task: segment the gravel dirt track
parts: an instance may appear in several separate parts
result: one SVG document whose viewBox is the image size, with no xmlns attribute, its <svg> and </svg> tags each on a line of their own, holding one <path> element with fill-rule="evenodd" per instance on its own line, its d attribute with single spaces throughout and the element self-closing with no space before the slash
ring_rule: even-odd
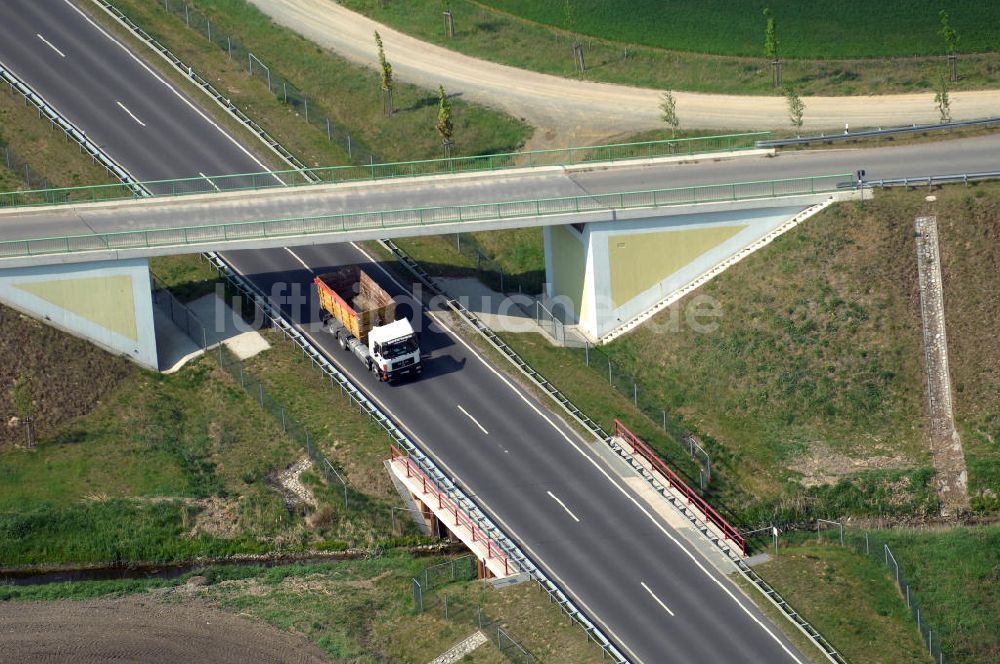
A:
<svg viewBox="0 0 1000 664">
<path fill-rule="evenodd" d="M 219 664 L 290 662 L 310 664 L 330 661 L 317 647 L 302 637 L 265 624 L 209 607 L 196 601 L 165 602 L 153 596 L 79 601 L 23 602 L 0 602 L 0 662 L 141 662 L 145 664 L 200 662 Z"/>
<path fill-rule="evenodd" d="M 415 39 L 349 10 L 331 0 L 249 0 L 276 22 L 349 59 L 373 68 L 378 64 L 372 32 L 379 30 L 395 75 L 402 80 L 434 90 L 441 83 L 449 93 L 461 93 L 463 98 L 501 109 L 516 117 L 521 117 L 538 129 L 530 147 L 565 146 L 664 126 L 659 107 L 661 91 L 603 83 L 579 81 L 528 71 L 475 58 Z M 938 122 L 933 92 L 856 97 L 806 97 L 805 130 L 842 128 L 846 122 L 855 127 Z M 784 98 L 675 92 L 677 111 L 685 128 L 745 130 L 791 127 Z M 951 92 L 952 115 L 955 120 L 992 117 L 1000 106 L 1000 90 Z"/>
</svg>

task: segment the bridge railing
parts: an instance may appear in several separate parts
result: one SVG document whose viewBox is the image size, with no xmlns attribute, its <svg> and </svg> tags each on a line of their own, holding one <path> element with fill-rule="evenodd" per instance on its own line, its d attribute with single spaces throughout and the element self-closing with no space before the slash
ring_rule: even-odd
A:
<svg viewBox="0 0 1000 664">
<path fill-rule="evenodd" d="M 497 543 L 454 503 L 449 496 L 410 459 L 408 454 L 390 443 L 390 464 L 398 461 L 404 466 L 407 478 L 415 477 L 421 481 L 422 493 L 419 497 L 423 502 L 436 499 L 438 509 L 450 513 L 451 517 L 446 524 L 449 529 L 465 528 L 469 533 L 473 542 L 486 543 L 487 559 L 497 558 L 501 561 L 505 574 L 510 574 L 514 566 Z"/>
<path fill-rule="evenodd" d="M 140 183 L 155 196 L 169 196 L 251 190 L 290 186 L 304 186 L 313 184 L 403 178 L 454 173 L 464 173 L 550 165 L 567 166 L 579 164 L 622 161 L 673 156 L 688 156 L 755 149 L 757 142 L 769 138 L 770 132 L 748 133 L 546 150 L 529 151 L 414 161 L 353 165 L 227 175 L 202 175 L 186 178 L 148 181 Z M 138 197 L 133 191 L 118 184 L 109 184 L 0 193 L 0 207 L 16 207 L 119 200 Z"/>
<path fill-rule="evenodd" d="M 0 259 L 40 255 L 155 248 L 159 247 L 217 245 L 221 243 L 373 230 L 490 221 L 524 217 L 539 217 L 568 214 L 760 199 L 841 191 L 854 186 L 853 174 L 840 174 L 788 179 L 695 186 L 689 187 L 462 205 L 323 215 L 231 223 L 26 239 L 0 242 Z"/>
<path fill-rule="evenodd" d="M 665 479 L 669 486 L 679 492 L 689 504 L 693 504 L 707 519 L 719 529 L 725 538 L 733 542 L 745 556 L 746 552 L 746 543 L 744 538 L 737 529 L 729 524 L 717 511 L 692 489 L 642 440 L 616 419 L 614 423 L 614 435 L 626 441 L 631 448 L 633 454 L 639 454 Z"/>
</svg>

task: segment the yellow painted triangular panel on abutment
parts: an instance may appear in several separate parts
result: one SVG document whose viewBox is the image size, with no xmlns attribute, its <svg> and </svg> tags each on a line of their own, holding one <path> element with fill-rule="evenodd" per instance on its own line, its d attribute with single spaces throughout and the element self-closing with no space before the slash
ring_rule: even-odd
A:
<svg viewBox="0 0 1000 664">
<path fill-rule="evenodd" d="M 138 342 L 132 277 L 127 275 L 107 276 L 61 279 L 15 283 L 15 287 L 110 331 Z"/>
<path fill-rule="evenodd" d="M 612 304 L 616 309 L 691 263 L 704 254 L 727 241 L 748 226 L 744 224 L 732 226 L 717 226 L 684 230 L 671 230 L 610 236 L 608 243 Z"/>
</svg>

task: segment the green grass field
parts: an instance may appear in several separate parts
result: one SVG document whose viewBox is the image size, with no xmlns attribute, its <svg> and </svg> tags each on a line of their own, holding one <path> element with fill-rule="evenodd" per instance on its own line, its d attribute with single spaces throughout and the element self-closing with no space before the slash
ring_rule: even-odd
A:
<svg viewBox="0 0 1000 664">
<path fill-rule="evenodd" d="M 931 661 L 909 613 L 885 567 L 851 549 L 809 542 L 781 549 L 781 554 L 755 569 L 763 578 L 779 589 L 785 600 L 808 620 L 851 662 L 878 662 L 882 664 L 923 664 Z"/>
<path fill-rule="evenodd" d="M 862 0 L 836 0 L 832 2 L 803 2 L 795 0 L 756 0 L 752 2 L 734 2 L 730 0 L 685 0 L 665 4 L 656 0 L 633 0 L 620 4 L 596 0 L 573 0 L 569 3 L 526 0 L 478 0 L 483 4 L 536 22 L 585 35 L 625 43 L 692 52 L 742 56 L 762 55 L 765 20 L 761 10 L 769 6 L 776 20 L 781 55 L 791 58 L 844 58 L 931 55 L 944 53 L 938 11 L 948 10 L 952 25 L 961 35 L 961 50 L 968 52 L 1000 51 L 1000 33 L 995 29 L 1000 21 L 1000 5 L 972 0 L 934 1 L 930 0 L 866 2 Z M 567 21 L 566 4 L 571 6 L 571 19 Z"/>
<path fill-rule="evenodd" d="M 449 39 L 444 33 L 441 2 L 434 0 L 389 1 L 343 0 L 343 4 L 415 37 L 479 58 L 560 76 L 654 88 L 720 93 L 774 95 L 770 67 L 763 57 L 764 20 L 760 13 L 763 3 L 687 2 L 667 5 L 643 0 L 622 4 L 590 0 L 573 2 L 576 30 L 592 36 L 581 37 L 587 68 L 582 75 L 575 70 L 572 35 L 558 26 L 565 24 L 563 2 L 448 0 L 455 19 L 456 35 Z M 785 0 L 771 5 L 776 15 L 783 58 L 783 83 L 798 90 L 802 95 L 851 95 L 931 91 L 938 76 L 946 71 L 936 3 L 919 1 L 917 9 L 903 3 L 807 3 Z M 995 51 L 999 49 L 997 31 L 990 26 L 1000 11 L 995 6 L 969 1 L 944 4 L 951 8 L 952 23 L 962 35 L 959 78 L 953 89 L 983 89 L 1000 85 Z M 980 48 L 991 53 L 970 53 Z"/>
<path fill-rule="evenodd" d="M 44 378 L 36 392 L 38 445 L 25 450 L 20 427 L 4 427 L 0 455 L 0 558 L 6 566 L 51 563 L 184 560 L 195 556 L 345 548 L 397 542 L 397 535 L 415 536 L 413 527 L 392 533 L 389 507 L 400 503 L 381 463 L 388 453 L 386 438 L 355 411 L 330 407 L 336 395 L 294 348 L 272 335 L 273 348 L 254 358 L 249 371 L 264 375 L 269 397 L 287 405 L 289 417 L 304 420 L 321 449 L 342 469 L 349 483 L 350 504 L 344 508 L 341 486 L 327 486 L 315 470 L 304 473 L 301 480 L 313 489 L 319 504 L 313 508 L 286 511 L 281 494 L 272 487 L 274 474 L 304 456 L 304 450 L 232 378 L 217 367 L 214 353 L 169 376 L 143 371 L 32 320 L 0 308 L 6 335 L 23 340 L 17 352 L 23 361 L 4 361 L 18 375 L 24 369 Z M 6 404 L 10 393 L 2 391 L 0 405 Z"/>
<path fill-rule="evenodd" d="M 180 611 L 188 601 L 205 603 L 305 635 L 338 662 L 427 662 L 478 629 L 478 606 L 542 661 L 570 661 L 581 664 L 596 664 L 601 661 L 600 653 L 531 582 L 497 590 L 476 581 L 452 581 L 425 594 L 425 612 L 416 612 L 411 590 L 411 578 L 422 578 L 424 569 L 448 559 L 392 554 L 380 558 L 266 567 L 251 565 L 200 568 L 171 580 L 155 579 L 78 582 L 17 587 L 0 585 L 0 601 L 53 601 L 135 596 L 143 602 L 171 601 Z M 486 644 L 460 661 L 470 664 L 500 664 L 507 661 L 493 645 Z M 443 595 L 449 595 L 449 616 L 443 612 Z M 200 585 L 186 585 L 195 576 Z"/>
<path fill-rule="evenodd" d="M 922 649 L 914 621 L 894 581 L 894 569 L 885 567 L 882 545 L 887 543 L 900 566 L 901 576 L 910 583 L 913 600 L 920 606 L 922 619 L 931 629 L 948 662 L 994 662 L 1000 657 L 1000 637 L 995 630 L 1000 600 L 995 584 L 1000 568 L 1000 527 L 982 526 L 933 530 L 900 529 L 871 531 L 869 545 L 873 555 L 865 556 L 863 533 L 852 529 L 847 530 L 848 547 L 838 546 L 835 530 L 826 533 L 821 543 L 812 535 L 797 532 L 772 560 L 757 567 L 759 574 L 779 588 L 791 605 L 800 611 L 853 662 L 926 662 L 926 643 Z"/>
<path fill-rule="evenodd" d="M 33 108 L 26 107 L 22 97 L 6 88 L 0 91 L 0 192 L 5 192 L 28 189 L 22 171 L 14 172 L 7 167 L 4 143 L 13 156 L 30 163 L 30 168 L 34 178 L 45 178 L 51 187 L 69 187 L 87 184 L 99 184 L 115 182 L 104 169 L 94 164 L 90 157 L 80 152 L 76 145 L 67 141 L 62 131 L 54 129 L 49 121 L 38 117 Z"/>
<path fill-rule="evenodd" d="M 1000 530 L 994 526 L 962 528 L 939 531 L 904 530 L 879 533 L 879 537 L 887 542 L 899 561 L 902 573 L 912 586 L 922 607 L 922 612 L 940 640 L 947 661 L 966 662 L 1000 662 L 1000 634 L 997 630 L 997 617 L 1000 613 Z"/>
</svg>

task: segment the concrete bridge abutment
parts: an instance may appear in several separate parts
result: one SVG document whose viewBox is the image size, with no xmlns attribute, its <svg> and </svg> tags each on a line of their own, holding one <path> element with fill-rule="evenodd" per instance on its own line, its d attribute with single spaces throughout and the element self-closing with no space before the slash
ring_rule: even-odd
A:
<svg viewBox="0 0 1000 664">
<path fill-rule="evenodd" d="M 567 324 L 577 326 L 577 330 L 593 344 L 609 341 L 678 299 L 697 286 L 832 203 L 854 197 L 854 192 L 761 200 L 691 205 L 683 207 L 617 211 L 613 220 L 545 227 L 544 232 L 547 305 Z M 710 303 L 693 303 L 699 311 L 678 313 L 684 319 L 712 314 Z"/>
<path fill-rule="evenodd" d="M 0 302 L 59 329 L 89 341 L 113 354 L 123 356 L 146 368 L 158 370 L 158 362 L 151 282 L 148 260 L 144 257 L 98 262 L 55 264 L 0 269 Z"/>
</svg>

